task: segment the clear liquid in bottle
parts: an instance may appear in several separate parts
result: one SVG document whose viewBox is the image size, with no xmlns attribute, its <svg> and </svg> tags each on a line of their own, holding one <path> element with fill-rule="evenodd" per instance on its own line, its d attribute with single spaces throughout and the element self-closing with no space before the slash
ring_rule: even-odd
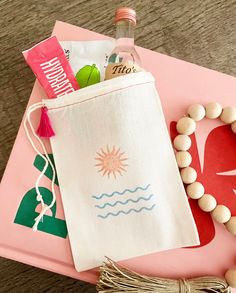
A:
<svg viewBox="0 0 236 293">
<path fill-rule="evenodd" d="M 109 79 L 123 75 L 140 71 L 142 71 L 141 62 L 140 58 L 135 48 L 134 41 L 134 31 L 136 24 L 136 14 L 133 9 L 124 7 L 117 9 L 116 14 L 116 45 L 110 55 L 108 59 L 108 63 L 105 74 L 105 79 Z"/>
</svg>

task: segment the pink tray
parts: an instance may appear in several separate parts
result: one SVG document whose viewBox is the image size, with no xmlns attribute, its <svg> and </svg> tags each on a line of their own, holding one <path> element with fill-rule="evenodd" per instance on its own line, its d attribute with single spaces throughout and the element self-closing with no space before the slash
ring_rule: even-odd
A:
<svg viewBox="0 0 236 293">
<path fill-rule="evenodd" d="M 15 143 L 0 186 L 0 231 L 1 235 L 0 246 L 0 255 L 12 259 L 68 276 L 94 283 L 96 282 L 98 274 L 96 269 L 80 273 L 75 272 L 68 237 L 64 228 L 59 231 L 51 227 L 49 223 L 57 222 L 59 226 L 64 227 L 64 216 L 58 187 L 57 189 L 58 199 L 54 217 L 48 216 L 49 229 L 53 234 L 42 232 L 34 233 L 30 228 L 13 222 L 25 221 L 18 209 L 27 191 L 29 200 L 35 180 L 39 174 L 40 162 L 34 168 L 35 154 L 27 140 L 21 123 Z M 142 48 L 138 48 L 144 67 L 153 73 L 157 81 L 157 86 L 162 102 L 167 124 L 177 120 L 186 111 L 186 107 L 193 103 L 204 103 L 216 100 L 225 105 L 236 105 L 236 79 L 232 77 Z M 208 244 L 198 248 L 172 250 L 141 257 L 123 262 L 126 266 L 141 273 L 173 277 L 188 277 L 209 274 L 222 276 L 227 268 L 235 266 L 235 238 L 226 231 L 222 225 L 216 225 L 215 230 L 209 215 L 204 215 L 197 210 L 195 203 L 191 203 L 200 232 L 202 243 Z M 214 188 L 219 202 L 226 203 L 231 209 L 232 214 L 236 216 L 236 198 L 234 193 L 236 189 L 235 178 L 236 161 L 230 154 L 235 150 L 236 142 L 235 138 L 228 131 L 225 139 L 213 139 L 208 134 L 213 130 L 220 129 L 220 122 L 204 122 L 200 123 L 196 136 L 196 143 L 191 151 L 195 158 L 193 163 L 198 170 L 199 176 L 206 177 L 205 168 L 207 159 L 207 170 L 214 170 L 208 183 L 213 181 L 214 185 L 207 183 L 207 188 Z M 103 39 L 108 37 L 61 22 L 56 22 L 53 34 L 57 35 L 59 40 L 86 40 Z M 222 167 L 221 161 L 207 155 L 209 153 L 219 154 L 222 141 L 230 148 L 222 153 L 225 157 L 224 174 L 220 177 L 214 168 Z M 36 80 L 30 99 L 29 104 L 38 101 L 45 96 L 40 86 Z M 50 179 L 45 177 L 41 185 L 45 188 L 50 188 Z M 222 131 L 215 132 L 222 136 Z M 28 208 L 26 200 L 24 208 Z M 200 166 L 204 164 L 203 172 Z M 213 180 L 215 174 L 219 177 Z M 36 124 L 39 117 L 35 117 Z M 16 221 L 17 210 L 19 213 Z M 43 226 L 41 230 L 46 230 Z"/>
</svg>

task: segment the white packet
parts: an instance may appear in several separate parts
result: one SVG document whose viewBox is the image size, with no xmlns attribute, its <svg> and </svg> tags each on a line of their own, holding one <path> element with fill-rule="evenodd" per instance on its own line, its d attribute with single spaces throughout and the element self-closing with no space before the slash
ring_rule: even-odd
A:
<svg viewBox="0 0 236 293">
<path fill-rule="evenodd" d="M 73 71 L 81 88 L 103 81 L 105 76 L 105 70 L 108 58 L 113 49 L 115 44 L 113 40 L 98 40 L 96 41 L 61 41 L 60 43 L 72 68 Z"/>
</svg>

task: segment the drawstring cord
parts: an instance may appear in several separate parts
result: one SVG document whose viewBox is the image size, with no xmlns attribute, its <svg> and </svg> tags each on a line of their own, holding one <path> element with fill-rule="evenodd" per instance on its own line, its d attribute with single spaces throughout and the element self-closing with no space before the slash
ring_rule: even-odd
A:
<svg viewBox="0 0 236 293">
<path fill-rule="evenodd" d="M 38 109 L 41 109 L 45 105 L 41 102 L 32 105 L 28 107 L 24 121 L 24 128 L 28 139 L 36 153 L 45 161 L 45 165 L 42 171 L 36 181 L 35 186 L 37 197 L 36 196 L 37 201 L 41 202 L 42 208 L 40 214 L 33 220 L 35 220 L 35 224 L 33 226 L 33 231 L 37 231 L 38 227 L 40 221 L 43 221 L 43 217 L 46 213 L 46 212 L 52 208 L 56 201 L 55 189 L 54 187 L 55 183 L 56 173 L 54 166 L 49 156 L 48 155 L 46 148 L 43 142 L 40 138 L 35 131 L 31 121 L 31 114 Z M 53 197 L 52 201 L 51 201 L 50 205 L 46 205 L 44 202 L 42 195 L 40 193 L 39 189 L 39 185 L 40 181 L 44 175 L 49 165 L 52 169 L 53 174 L 51 184 L 51 189 Z M 34 137 L 37 140 L 43 151 L 43 153 L 38 149 L 33 140 L 30 134 L 29 130 L 29 128 L 32 133 Z"/>
</svg>

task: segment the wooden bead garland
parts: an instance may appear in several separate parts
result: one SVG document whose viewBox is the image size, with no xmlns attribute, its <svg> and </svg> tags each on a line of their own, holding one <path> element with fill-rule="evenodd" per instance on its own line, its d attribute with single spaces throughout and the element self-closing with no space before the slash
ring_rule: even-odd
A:
<svg viewBox="0 0 236 293">
<path fill-rule="evenodd" d="M 188 114 L 193 120 L 198 121 L 202 120 L 205 116 L 206 112 L 204 107 L 202 105 L 198 104 L 193 104 L 195 105 L 191 105 L 188 109 L 187 112 Z"/>
<path fill-rule="evenodd" d="M 232 122 L 231 128 L 234 133 L 236 133 L 236 120 L 233 124 Z"/>
<path fill-rule="evenodd" d="M 186 150 L 190 149 L 191 145 L 191 140 L 189 136 L 187 135 L 179 135 L 174 139 L 174 143 L 173 141 L 176 150 L 183 151 L 188 151 Z"/>
<path fill-rule="evenodd" d="M 195 132 L 196 128 L 196 124 L 194 120 L 192 118 L 186 117 L 184 117 L 180 119 L 177 123 L 177 131 L 181 134 L 189 135 Z"/>
<path fill-rule="evenodd" d="M 232 235 L 236 236 L 236 216 L 232 217 L 230 219 L 225 225 L 227 229 Z"/>
<path fill-rule="evenodd" d="M 219 118 L 224 122 L 231 125 L 233 132 L 236 132 L 236 107 L 226 107 L 223 109 L 219 103 L 214 102 L 206 105 L 204 109 L 203 105 L 197 104 L 193 105 L 188 108 L 188 115 L 191 117 L 181 117 L 176 126 L 177 130 L 180 134 L 174 140 L 174 146 L 178 151 L 176 154 L 176 160 L 179 167 L 181 176 L 183 183 L 187 184 L 186 191 L 190 198 L 198 200 L 199 207 L 204 211 L 211 212 L 213 219 L 220 223 L 224 223 L 228 231 L 235 235 L 236 223 L 235 217 L 234 216 L 231 222 L 231 214 L 228 208 L 223 205 L 218 205 L 213 195 L 204 194 L 204 187 L 200 182 L 196 182 L 197 174 L 194 168 L 190 167 L 191 161 L 192 161 L 190 153 L 186 151 L 191 147 L 191 140 L 188 135 L 192 134 L 196 128 L 196 121 L 203 119 L 204 115 L 210 119 Z"/>
<path fill-rule="evenodd" d="M 187 168 L 183 168 L 180 172 L 182 180 L 185 184 L 190 184 L 196 181 L 197 175 L 197 173 L 194 168 L 190 167 L 185 167 Z"/>
<path fill-rule="evenodd" d="M 199 182 L 196 181 L 191 184 L 187 186 L 186 190 L 189 197 L 193 199 L 197 199 L 201 198 L 204 194 L 205 190 L 203 185 Z"/>
<path fill-rule="evenodd" d="M 215 102 L 211 103 L 210 103 L 205 106 L 206 114 L 206 118 L 210 119 L 214 119 L 218 118 L 221 114 L 222 112 L 222 108 L 220 104 Z"/>
<path fill-rule="evenodd" d="M 219 223 L 224 224 L 226 228 L 232 235 L 236 236 L 236 216 L 232 216 L 230 211 L 225 205 L 218 205 L 214 196 L 210 194 L 205 194 L 204 186 L 200 182 L 196 182 L 197 176 L 195 169 L 189 166 L 192 160 L 190 155 L 187 151 L 190 147 L 192 143 L 186 138 L 196 130 L 196 121 L 201 121 L 204 117 L 211 119 L 220 118 L 225 124 L 231 124 L 231 128 L 234 133 L 236 133 L 236 107 L 227 107 L 223 108 L 219 103 L 214 102 L 207 104 L 204 108 L 201 104 L 196 104 L 189 107 L 187 112 L 189 117 L 181 117 L 177 123 L 176 128 L 179 134 L 174 140 L 174 146 L 176 150 L 181 151 L 176 153 L 176 159 L 178 166 L 180 169 L 180 173 L 183 183 L 187 184 L 186 191 L 190 198 L 198 200 L 198 204 L 201 209 L 206 212 L 211 212 L 212 218 Z M 229 286 L 236 288 L 236 269 L 229 269 L 224 276 Z"/>
<path fill-rule="evenodd" d="M 236 288 L 236 269 L 230 269 L 226 272 L 225 277 L 225 278 L 229 286 L 233 288 Z"/>
<path fill-rule="evenodd" d="M 191 163 L 192 162 L 192 158 L 189 152 L 185 151 L 180 151 L 175 154 L 177 163 L 180 168 L 188 167 Z"/>
<path fill-rule="evenodd" d="M 220 118 L 224 123 L 229 124 L 230 124 L 236 121 L 236 108 L 231 107 L 228 107 L 224 108 L 220 117 Z"/>
<path fill-rule="evenodd" d="M 214 210 L 213 210 L 211 214 L 213 219 L 217 222 L 222 224 L 226 223 L 230 220 L 231 216 L 231 212 L 230 211 L 226 206 L 222 205 L 217 205 Z"/>
<path fill-rule="evenodd" d="M 198 200 L 198 204 L 201 209 L 202 210 L 206 212 L 210 212 L 214 210 L 216 208 L 217 204 L 216 199 L 210 194 L 205 194 Z"/>
</svg>

